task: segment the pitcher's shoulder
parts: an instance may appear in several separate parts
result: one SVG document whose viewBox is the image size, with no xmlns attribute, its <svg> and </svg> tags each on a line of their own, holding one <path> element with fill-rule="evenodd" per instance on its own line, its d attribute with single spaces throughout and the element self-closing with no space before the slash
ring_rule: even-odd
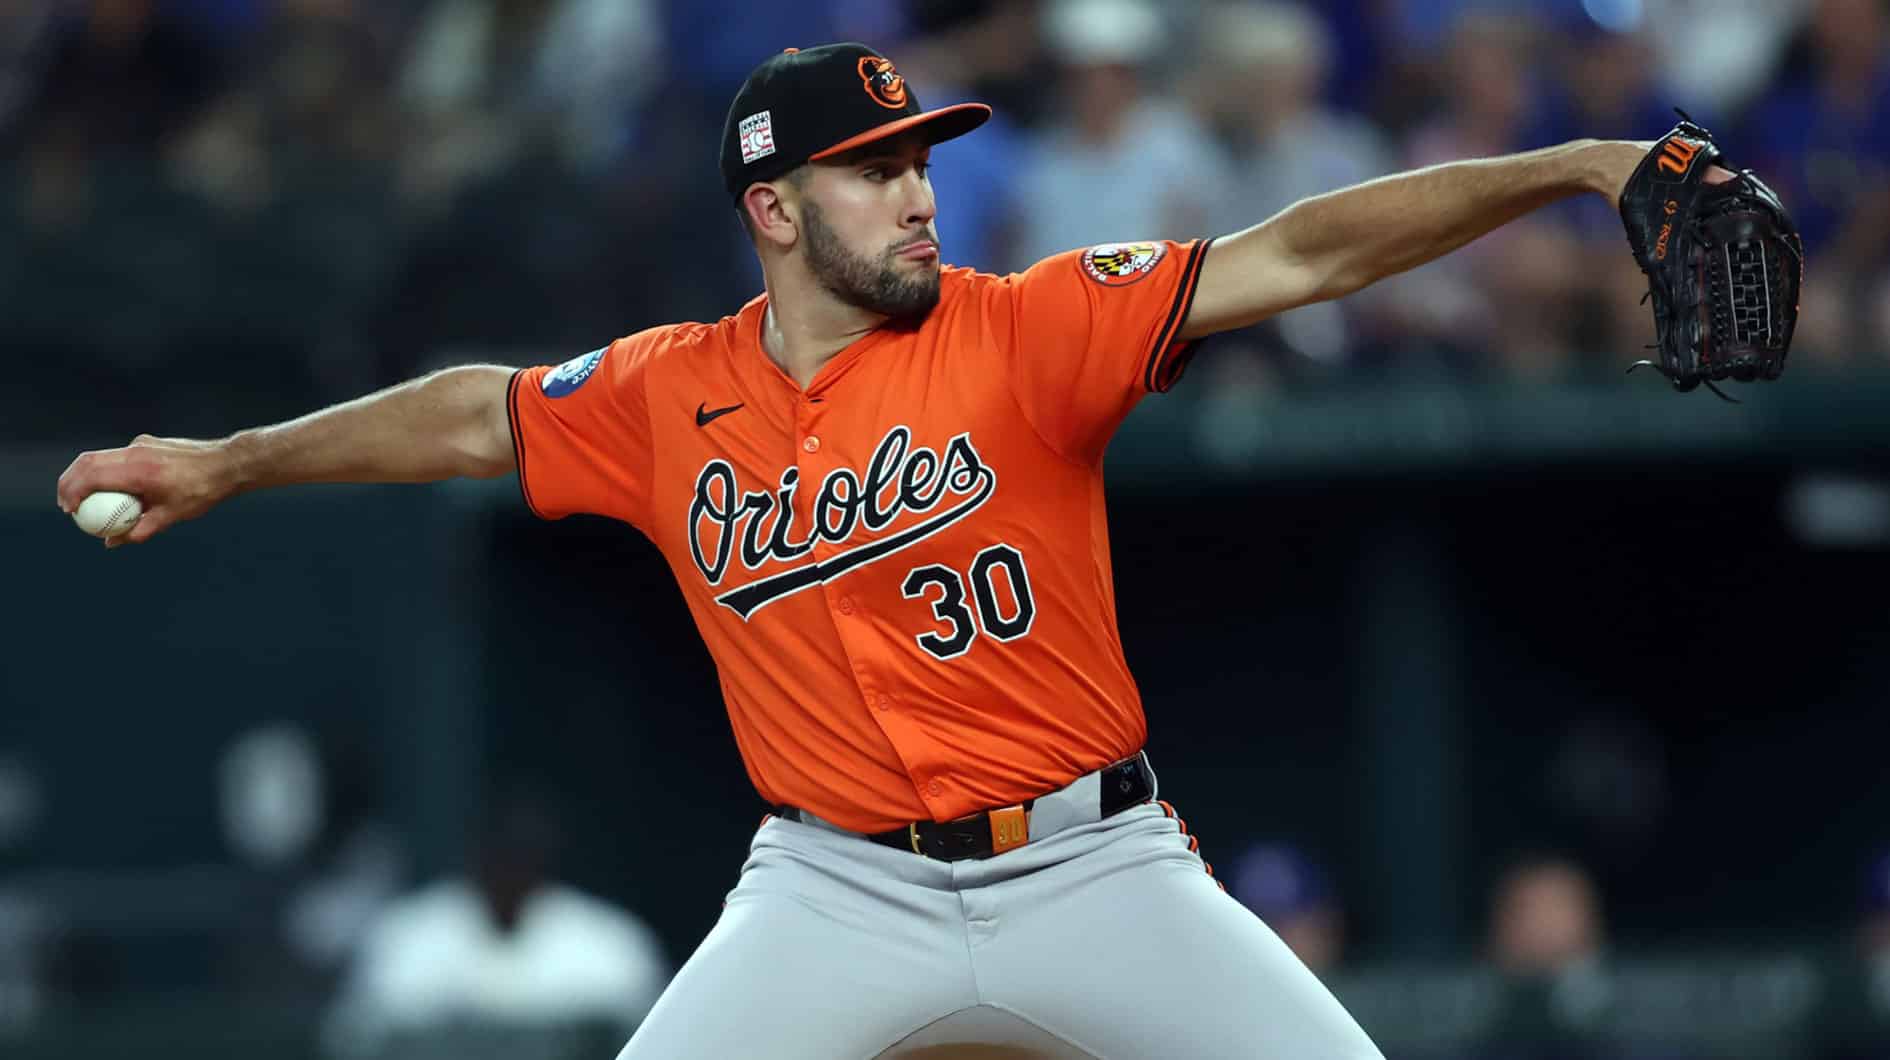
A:
<svg viewBox="0 0 1890 1060">
<path fill-rule="evenodd" d="M 1007 286 L 1015 282 L 1018 277 L 1014 274 L 1005 275 L 966 266 L 947 265 L 941 269 L 941 296 L 953 293 L 978 293 Z"/>
<path fill-rule="evenodd" d="M 758 298 L 737 312 L 714 321 L 685 321 L 652 326 L 617 339 L 611 346 L 622 348 L 628 358 L 652 362 L 687 359 L 718 354 L 738 344 L 743 333 L 753 333 L 763 299 Z"/>
<path fill-rule="evenodd" d="M 1014 300 L 1020 278 L 1019 274 L 1001 274 L 960 266 L 947 266 L 941 272 L 941 307 L 952 313 L 963 312 L 990 314 L 1003 311 Z"/>
</svg>

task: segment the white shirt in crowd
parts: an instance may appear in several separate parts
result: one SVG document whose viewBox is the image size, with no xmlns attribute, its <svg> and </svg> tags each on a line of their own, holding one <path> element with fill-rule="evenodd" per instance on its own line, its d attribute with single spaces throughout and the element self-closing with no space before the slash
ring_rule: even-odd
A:
<svg viewBox="0 0 1890 1060">
<path fill-rule="evenodd" d="M 331 1050 L 344 1056 L 373 1052 L 390 1036 L 464 1023 L 546 1027 L 585 1021 L 615 1022 L 629 1032 L 643 1019 L 668 980 L 669 969 L 659 942 L 649 927 L 633 915 L 568 887 L 548 884 L 526 898 L 513 932 L 501 933 L 477 891 L 467 882 L 450 879 L 393 902 L 370 930 L 328 1023 Z"/>
</svg>

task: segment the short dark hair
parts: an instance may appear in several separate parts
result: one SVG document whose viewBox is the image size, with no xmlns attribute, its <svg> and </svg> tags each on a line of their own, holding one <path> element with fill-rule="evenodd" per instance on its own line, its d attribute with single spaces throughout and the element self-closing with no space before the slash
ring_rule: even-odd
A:
<svg viewBox="0 0 1890 1060">
<path fill-rule="evenodd" d="M 746 208 L 744 195 L 733 204 L 744 230 L 752 242 L 758 239 L 758 233 Z M 789 171 L 777 180 L 787 182 L 798 191 L 804 190 L 809 174 L 809 166 L 804 164 Z"/>
</svg>

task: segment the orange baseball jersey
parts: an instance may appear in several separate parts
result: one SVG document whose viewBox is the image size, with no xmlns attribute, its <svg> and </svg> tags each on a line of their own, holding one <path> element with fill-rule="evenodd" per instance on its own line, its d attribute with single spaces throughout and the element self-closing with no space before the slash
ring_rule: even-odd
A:
<svg viewBox="0 0 1890 1060">
<path fill-rule="evenodd" d="M 1102 473 L 1103 449 L 1142 393 L 1168 389 L 1185 368 L 1190 346 L 1178 341 L 1209 243 L 1120 243 L 1061 254 L 1006 278 L 947 266 L 937 306 L 919 323 L 888 323 L 839 352 L 803 390 L 772 361 L 760 342 L 766 294 L 718 323 L 654 327 L 557 366 L 527 368 L 514 375 L 508 399 L 522 491 L 529 508 L 545 519 L 592 512 L 637 526 L 666 556 L 716 665 L 734 734 L 754 786 L 767 802 L 797 806 L 847 828 L 871 832 L 1018 803 L 1135 752 L 1146 739 L 1144 714 L 1117 635 Z"/>
</svg>

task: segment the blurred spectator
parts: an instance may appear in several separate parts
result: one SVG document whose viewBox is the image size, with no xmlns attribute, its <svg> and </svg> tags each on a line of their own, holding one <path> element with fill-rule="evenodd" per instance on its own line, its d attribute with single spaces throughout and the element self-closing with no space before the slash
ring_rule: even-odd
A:
<svg viewBox="0 0 1890 1060">
<path fill-rule="evenodd" d="M 1344 957 L 1344 924 L 1339 904 L 1324 872 L 1300 851 L 1285 844 L 1257 844 L 1243 853 L 1234 866 L 1231 893 L 1266 923 L 1313 973 L 1323 976 L 1335 969 Z"/>
<path fill-rule="evenodd" d="M 226 946 L 230 977 L 248 992 L 277 998 L 327 997 L 372 924 L 399 892 L 405 871 L 405 852 L 386 821 L 376 773 L 367 749 L 333 737 L 320 742 L 302 725 L 276 721 L 240 734 L 223 753 L 218 768 L 218 803 L 225 844 L 245 872 L 247 902 L 229 918 Z"/>
<path fill-rule="evenodd" d="M 529 75 L 531 49 L 548 20 L 548 0 L 504 0 L 495 4 L 469 0 L 435 0 L 419 26 L 401 67 L 400 100 L 416 121 L 416 139 L 407 156 L 409 195 L 425 208 L 445 209 L 464 182 L 492 176 L 512 164 L 525 147 L 526 129 L 520 120 L 523 84 Z"/>
<path fill-rule="evenodd" d="M 1400 67 L 1394 56 L 1398 34 L 1389 10 L 1395 6 L 1393 0 L 1348 0 L 1342 3 L 1303 4 L 1320 18 L 1333 45 L 1327 58 L 1331 70 L 1320 91 L 1337 107 L 1360 113 L 1370 112 L 1383 103 L 1382 96 Z"/>
<path fill-rule="evenodd" d="M 385 184 L 399 138 L 387 96 L 393 59 L 387 34 L 352 0 L 287 0 L 274 9 L 243 48 L 247 61 L 241 79 L 196 121 L 172 156 L 176 177 L 225 212 L 240 214 L 262 211 L 314 183 L 331 198 L 363 183 Z M 386 199 L 386 187 L 375 187 L 373 197 Z M 356 237 L 369 240 L 376 233 L 367 230 Z"/>
<path fill-rule="evenodd" d="M 222 57 L 187 24 L 152 0 L 91 0 L 81 14 L 61 20 L 56 27 L 36 104 L 41 119 L 40 136 L 66 137 L 92 152 L 151 150 L 164 142 L 217 88 L 224 71 Z"/>
<path fill-rule="evenodd" d="M 675 69 L 685 74 L 689 86 L 722 111 L 755 65 L 787 47 L 804 47 L 825 42 L 855 40 L 883 48 L 904 34 L 903 4 L 882 0 L 799 0 L 790 4 L 758 4 L 750 0 L 663 0 L 662 18 L 667 23 L 666 53 L 674 57 Z"/>
<path fill-rule="evenodd" d="M 1210 9 L 1200 23 L 1197 49 L 1202 59 L 1189 92 L 1233 159 L 1226 197 L 1208 223 L 1214 235 L 1234 232 L 1254 225 L 1298 200 L 1368 180 L 1390 169 L 1390 152 L 1374 128 L 1362 119 L 1335 109 L 1322 102 L 1321 88 L 1331 73 L 1333 44 L 1324 23 L 1303 6 L 1287 3 L 1223 4 Z M 1364 291 L 1356 298 L 1307 306 L 1280 315 L 1263 327 L 1267 342 L 1314 361 L 1335 364 L 1344 360 L 1357 342 L 1353 317 L 1376 293 Z"/>
<path fill-rule="evenodd" d="M 659 944 L 649 927 L 632 915 L 556 881 L 557 825 L 541 805 L 518 797 L 501 806 L 486 828 L 468 876 L 443 880 L 391 905 L 372 928 L 328 1021 L 325 1037 L 333 1054 L 374 1058 L 413 1049 L 448 1056 L 461 1034 L 555 1035 L 589 1025 L 603 1025 L 617 1042 L 626 1039 L 654 1003 L 670 973 Z"/>
<path fill-rule="evenodd" d="M 1745 141 L 1751 144 L 1749 165 L 1761 171 L 1786 200 L 1803 231 L 1809 255 L 1853 267 L 1882 259 L 1886 246 L 1885 203 L 1890 194 L 1890 16 L 1878 0 L 1818 0 L 1801 45 L 1804 61 L 1754 107 Z"/>
<path fill-rule="evenodd" d="M 668 73 L 660 46 L 662 31 L 660 12 L 653 0 L 563 0 L 552 12 L 531 72 L 535 104 L 553 125 L 563 157 L 578 171 L 591 172 L 621 156 L 636 136 L 639 110 Z"/>
<path fill-rule="evenodd" d="M 1493 893 L 1489 929 L 1489 958 L 1499 970 L 1521 979 L 1551 979 L 1587 968 L 1600 958 L 1605 937 L 1600 901 L 1591 877 L 1573 861 L 1555 856 L 1536 856 L 1517 861 L 1501 877 Z"/>
<path fill-rule="evenodd" d="M 192 126 L 167 157 L 169 177 L 221 217 L 190 220 L 217 233 L 210 286 L 232 295 L 196 320 L 174 326 L 196 341 L 193 361 L 213 365 L 222 352 L 265 377 L 273 368 L 294 381 L 286 384 L 330 395 L 358 392 L 381 382 L 360 323 L 382 299 L 406 236 L 395 190 L 404 131 L 389 98 L 395 52 L 392 26 L 382 8 L 355 0 L 286 0 L 273 6 L 255 36 L 245 42 L 243 75 Z M 291 351 L 279 359 L 256 356 L 259 345 Z M 222 377 L 238 375 L 233 364 Z"/>
<path fill-rule="evenodd" d="M 1848 358 L 1876 330 L 1871 286 L 1890 255 L 1890 16 L 1878 0 L 1818 0 L 1783 81 L 1754 107 L 1742 142 L 1752 144 L 1749 157 L 1738 161 L 1759 171 L 1784 199 L 1802 229 L 1809 259 L 1817 264 L 1808 271 L 1806 299 L 1835 298 L 1841 313 L 1823 347 L 1831 357 Z M 1835 289 L 1814 293 L 1814 286 Z"/>
<path fill-rule="evenodd" d="M 1440 75 L 1442 98 L 1438 111 L 1411 135 L 1407 161 L 1418 166 L 1471 157 L 1484 157 L 1539 145 L 1525 142 L 1540 111 L 1540 85 L 1535 79 L 1540 53 L 1540 27 L 1532 19 L 1492 13 L 1468 13 L 1455 25 L 1445 51 Z"/>
<path fill-rule="evenodd" d="M 1638 13 L 1654 51 L 1660 82 L 1675 94 L 1675 101 L 1690 110 L 1714 114 L 1737 114 L 1772 80 L 1790 37 L 1814 0 L 1617 0 L 1611 6 L 1631 14 Z M 1619 28 L 1634 28 L 1632 18 Z"/>
<path fill-rule="evenodd" d="M 1053 102 L 1053 94 L 1044 91 L 1045 65 L 1043 23 L 1040 0 L 905 0 L 907 30 L 921 38 L 950 37 L 955 43 L 953 58 L 962 64 L 953 77 L 965 86 L 972 97 L 991 105 L 998 114 L 1020 126 L 1035 128 L 1044 121 Z"/>
<path fill-rule="evenodd" d="M 1655 1023 L 1636 1026 L 1633 1018 L 1608 1017 L 1622 999 L 1609 969 L 1603 967 L 1605 932 L 1600 902 L 1592 876 L 1577 863 L 1559 856 L 1538 855 L 1517 860 L 1501 878 L 1493 896 L 1488 959 L 1507 977 L 1512 1002 L 1505 1025 L 1497 1027 L 1474 1053 L 1476 1060 L 1704 1060 L 1722 1055 L 1689 1038 L 1703 1012 L 1713 1012 L 1713 999 L 1686 1015 L 1686 1004 L 1674 1001 L 1654 1006 L 1658 1020 L 1672 1020 L 1670 1027 Z M 1684 970 L 1662 984 L 1680 997 L 1695 988 Z"/>
<path fill-rule="evenodd" d="M 1320 91 L 1331 69 L 1332 42 L 1321 20 L 1296 3 L 1222 3 L 1209 10 L 1200 23 L 1197 48 L 1202 60 L 1190 87 L 1193 97 L 1235 161 L 1230 198 L 1213 220 L 1217 231 L 1233 231 L 1258 222 L 1297 200 L 1375 177 L 1390 169 L 1389 151 L 1376 130 L 1364 120 L 1326 105 Z"/>
<path fill-rule="evenodd" d="M 1520 218 L 1451 255 L 1392 280 L 1374 311 L 1390 342 L 1405 347 L 1408 366 L 1422 367 L 1428 362 L 1458 374 L 1494 362 L 1516 377 L 1540 381 L 1565 373 L 1571 359 L 1569 337 L 1577 315 L 1583 273 L 1574 232 L 1552 214 L 1540 213 Z M 1540 116 L 1537 27 L 1528 20 L 1508 15 L 1474 13 L 1463 16 L 1453 31 L 1442 75 L 1444 99 L 1437 113 L 1410 136 L 1405 162 L 1412 168 L 1545 146 L 1533 141 Z"/>
<path fill-rule="evenodd" d="M 1406 163 L 1416 166 L 1498 154 L 1541 145 L 1526 142 L 1540 111 L 1539 86 L 1534 79 L 1538 56 L 1538 27 L 1530 19 L 1478 12 L 1464 16 L 1455 27 L 1445 53 L 1441 75 L 1442 100 L 1436 113 L 1411 134 Z"/>
<path fill-rule="evenodd" d="M 1150 65 L 1164 54 L 1166 27 L 1159 9 L 1144 0 L 1061 0 L 1047 9 L 1044 34 L 1058 70 L 1058 119 L 1039 135 L 1018 181 L 1018 240 L 1011 265 L 1019 268 L 1064 250 L 1113 240 L 1194 237 L 1208 234 L 1212 204 L 1222 200 L 1227 178 L 1222 156 L 1189 112 L 1152 94 L 1147 81 Z"/>
<path fill-rule="evenodd" d="M 68 230 L 86 219 L 94 205 L 95 185 L 112 165 L 147 157 L 162 148 L 213 94 L 224 76 L 222 58 L 179 19 L 166 15 L 153 0 L 96 0 L 79 14 L 56 19 L 51 29 L 25 129 L 26 184 L 21 204 L 24 218 L 31 228 L 51 232 Z M 30 31 L 32 24 L 22 21 L 17 28 Z"/>
<path fill-rule="evenodd" d="M 1567 18 L 1557 24 L 1552 60 L 1556 77 L 1545 87 L 1544 100 L 1531 139 L 1540 145 L 1587 137 L 1651 140 L 1665 133 L 1677 120 L 1673 108 L 1677 103 L 1703 125 L 1714 126 L 1718 111 L 1693 100 L 1680 98 L 1658 80 L 1652 41 L 1644 32 L 1618 31 L 1584 18 Z"/>
<path fill-rule="evenodd" d="M 445 206 L 465 182 L 496 176 L 532 151 L 549 151 L 569 166 L 590 171 L 619 156 L 631 140 L 638 104 L 656 88 L 664 71 L 660 14 L 649 0 L 438 0 L 420 27 L 404 71 L 400 93 L 419 119 L 421 146 L 410 158 L 410 188 L 424 202 Z"/>
<path fill-rule="evenodd" d="M 1533 855 L 1518 859 L 1501 875 L 1492 893 L 1486 958 L 1505 979 L 1512 1003 L 1505 1024 L 1492 1031 L 1486 1046 L 1475 1051 L 1476 1060 L 1687 1060 L 1688 1053 L 1668 1051 L 1648 1053 L 1622 1042 L 1591 1036 L 1587 1025 L 1611 994 L 1602 960 L 1604 929 L 1599 899 L 1591 876 L 1572 860 L 1557 855 Z M 1547 1014 L 1550 1026 L 1531 1026 L 1527 1012 Z"/>
</svg>

